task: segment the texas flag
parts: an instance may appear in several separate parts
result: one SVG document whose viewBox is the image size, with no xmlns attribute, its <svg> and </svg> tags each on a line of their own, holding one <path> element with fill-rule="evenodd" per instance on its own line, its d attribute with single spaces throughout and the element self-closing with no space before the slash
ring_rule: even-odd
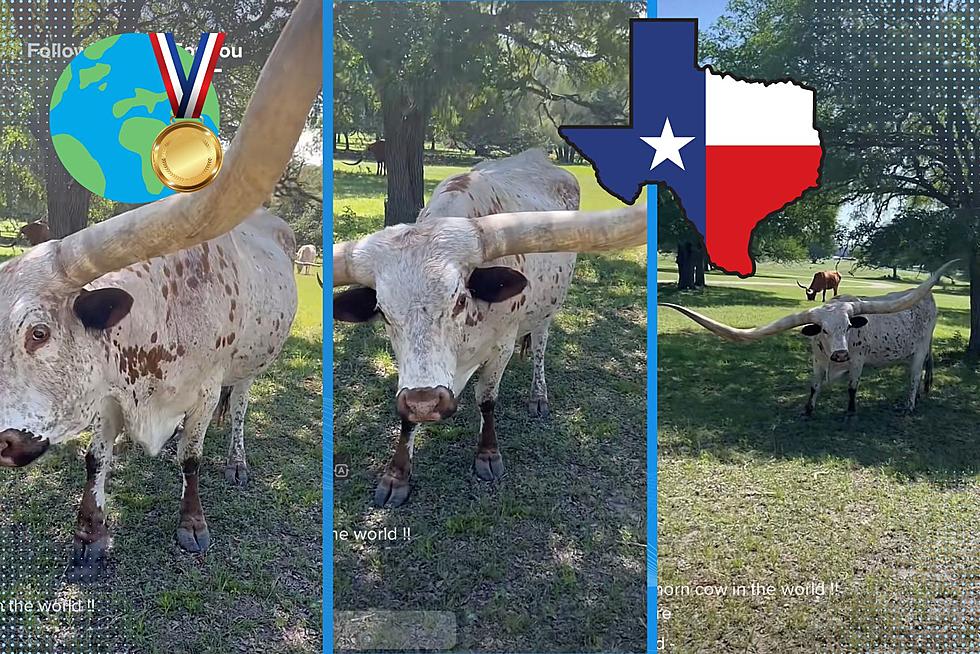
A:
<svg viewBox="0 0 980 654">
<path fill-rule="evenodd" d="M 794 82 L 745 80 L 697 66 L 697 22 L 693 19 L 638 19 L 631 21 L 631 117 L 629 126 L 563 126 L 558 133 L 593 164 L 599 184 L 626 203 L 634 202 L 645 184 L 663 183 L 673 190 L 687 218 L 704 238 L 709 259 L 720 269 L 747 277 L 755 271 L 749 252 L 750 233 L 760 221 L 799 198 L 806 189 L 817 187 L 823 151 L 815 121 L 815 91 Z"/>
</svg>

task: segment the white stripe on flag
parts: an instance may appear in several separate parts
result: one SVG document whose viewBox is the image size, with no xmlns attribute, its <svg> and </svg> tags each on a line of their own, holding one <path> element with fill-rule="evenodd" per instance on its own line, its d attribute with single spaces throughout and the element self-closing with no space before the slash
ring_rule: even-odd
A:
<svg viewBox="0 0 980 654">
<path fill-rule="evenodd" d="M 165 33 L 155 33 L 160 48 L 167 68 L 167 72 L 178 104 L 182 101 L 183 95 L 183 90 L 180 82 L 166 37 Z"/>
<path fill-rule="evenodd" d="M 819 146 L 819 133 L 814 128 L 814 92 L 790 82 L 780 82 L 767 84 L 737 80 L 733 77 L 705 70 L 705 146 L 736 145 L 750 146 L 756 145 Z"/>
<path fill-rule="evenodd" d="M 192 113 L 197 104 L 204 78 L 206 77 L 207 71 L 218 35 L 215 33 L 210 33 L 206 41 L 205 50 L 198 71 L 197 78 L 191 81 L 192 85 L 189 100 L 187 104 L 187 113 Z"/>
</svg>

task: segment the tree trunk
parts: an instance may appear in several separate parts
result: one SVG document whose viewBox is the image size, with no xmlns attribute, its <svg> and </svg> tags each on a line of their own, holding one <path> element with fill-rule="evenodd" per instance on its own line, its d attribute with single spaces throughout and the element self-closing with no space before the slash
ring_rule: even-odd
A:
<svg viewBox="0 0 980 654">
<path fill-rule="evenodd" d="M 892 273 L 891 278 L 894 280 L 898 280 L 899 278 L 897 271 L 897 266 L 893 266 L 892 269 Z"/>
<path fill-rule="evenodd" d="M 384 129 L 386 136 L 387 196 L 385 204 L 385 226 L 403 223 L 411 223 L 415 221 L 424 204 L 423 157 L 427 112 L 410 102 L 398 92 L 385 95 L 383 102 Z"/>
<path fill-rule="evenodd" d="M 349 152 L 350 148 L 349 133 L 345 132 L 343 135 L 344 141 L 345 151 Z"/>
<path fill-rule="evenodd" d="M 706 286 L 705 275 L 708 263 L 707 252 L 700 245 L 698 246 L 697 263 L 695 269 L 695 288 L 703 288 Z"/>
<path fill-rule="evenodd" d="M 678 243 L 677 254 L 678 276 L 678 290 L 683 290 L 694 289 L 696 284 L 696 256 L 693 252 L 693 248 L 690 242 Z"/>
<path fill-rule="evenodd" d="M 47 219 L 52 238 L 59 239 L 85 228 L 87 224 L 91 193 L 72 178 L 61 163 L 53 149 L 49 149 L 46 184 L 47 206 Z"/>
<path fill-rule="evenodd" d="M 970 311 L 970 336 L 966 353 L 968 357 L 975 359 L 980 358 L 980 250 L 974 246 L 969 256 Z"/>
</svg>

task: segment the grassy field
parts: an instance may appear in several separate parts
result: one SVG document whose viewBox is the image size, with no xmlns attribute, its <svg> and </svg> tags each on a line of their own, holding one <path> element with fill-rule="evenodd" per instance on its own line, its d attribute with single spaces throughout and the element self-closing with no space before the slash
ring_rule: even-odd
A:
<svg viewBox="0 0 980 654">
<path fill-rule="evenodd" d="M 213 427 L 207 436 L 201 475 L 201 495 L 212 537 L 211 551 L 203 558 L 183 553 L 174 542 L 181 483 L 173 442 L 155 459 L 133 447 L 116 459 L 109 483 L 109 520 L 114 542 L 107 581 L 92 585 L 68 585 L 63 577 L 84 480 L 84 441 L 56 447 L 31 468 L 1 471 L 0 483 L 0 605 L 15 600 L 41 602 L 59 599 L 81 600 L 74 613 L 37 609 L 13 616 L 0 611 L 0 642 L 27 652 L 113 652 L 223 654 L 231 652 L 308 653 L 321 652 L 322 531 L 321 527 L 322 297 L 314 276 L 299 277 L 300 307 L 291 338 L 275 366 L 254 385 L 245 442 L 250 464 L 250 484 L 242 490 L 225 483 L 223 473 L 228 427 Z"/>
<path fill-rule="evenodd" d="M 935 291 L 940 313 L 935 335 L 936 377 L 932 392 L 909 417 L 898 410 L 906 395 L 906 367 L 865 372 L 858 391 L 857 417 L 846 423 L 846 382 L 825 388 L 811 420 L 800 417 L 809 389 L 809 345 L 798 329 L 742 347 L 722 340 L 670 309 L 658 310 L 659 400 L 658 581 L 661 587 L 660 605 L 673 613 L 659 624 L 669 652 L 900 652 L 973 651 L 956 647 L 980 644 L 980 614 L 976 602 L 978 563 L 975 529 L 980 522 L 980 442 L 976 430 L 980 398 L 977 372 L 960 361 L 969 333 L 967 285 L 961 282 Z M 711 273 L 705 292 L 676 292 L 673 261 L 663 257 L 659 262 L 659 300 L 686 305 L 734 326 L 757 325 L 807 306 L 795 279 L 807 284 L 814 271 L 833 267 L 833 262 L 812 266 L 760 265 L 757 276 L 744 281 Z M 850 273 L 850 262 L 841 262 L 841 293 L 871 296 L 909 287 L 927 276 L 906 272 L 901 282 L 889 282 L 883 269 Z"/>
<path fill-rule="evenodd" d="M 374 543 L 337 540 L 334 563 L 335 610 L 423 610 L 452 612 L 457 624 L 457 649 L 504 651 L 642 651 L 645 646 L 645 295 L 645 252 L 643 248 L 607 256 L 581 256 L 565 308 L 554 324 L 546 362 L 553 416 L 546 423 L 528 419 L 525 407 L 531 375 L 530 363 L 515 356 L 505 375 L 497 408 L 497 428 L 509 475 L 494 487 L 478 481 L 471 469 L 479 422 L 470 387 L 462 396 L 459 414 L 445 423 L 424 428 L 416 440 L 413 495 L 405 506 L 395 510 L 372 507 L 373 488 L 392 452 L 398 423 L 393 406 L 396 369 L 381 323 L 335 326 L 335 444 L 337 456 L 351 460 L 352 477 L 336 482 L 335 526 L 338 531 L 388 527 L 411 530 L 409 538 Z M 385 180 L 335 163 L 335 237 L 343 240 L 381 228 Z M 583 208 L 609 207 L 613 201 L 599 189 L 589 168 L 573 167 L 583 189 Z M 427 194 L 442 179 L 464 168 L 426 167 Z"/>
</svg>

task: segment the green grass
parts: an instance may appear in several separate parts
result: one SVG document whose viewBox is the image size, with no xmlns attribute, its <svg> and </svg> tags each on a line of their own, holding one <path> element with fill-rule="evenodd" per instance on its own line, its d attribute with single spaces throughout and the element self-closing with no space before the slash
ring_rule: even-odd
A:
<svg viewBox="0 0 980 654">
<path fill-rule="evenodd" d="M 674 616 L 660 624 L 670 652 L 933 652 L 937 642 L 909 636 L 937 626 L 949 630 L 953 615 L 966 615 L 966 632 L 977 629 L 980 619 L 966 576 L 976 569 L 980 444 L 976 431 L 978 373 L 960 361 L 970 329 L 965 282 L 935 291 L 940 314 L 935 334 L 936 374 L 933 391 L 910 417 L 898 411 L 906 395 L 906 367 L 865 371 L 858 394 L 857 417 L 845 422 L 846 385 L 839 383 L 824 389 L 812 420 L 800 417 L 809 389 L 809 344 L 797 330 L 742 347 L 716 338 L 673 310 L 658 310 L 659 390 L 658 581 L 662 587 L 792 585 L 821 581 L 840 585 L 827 597 L 793 597 L 781 593 L 740 597 L 661 597 Z M 684 304 L 737 327 L 760 324 L 808 306 L 794 279 L 807 283 L 814 271 L 834 267 L 833 261 L 815 265 L 760 265 L 756 276 L 746 281 L 711 273 L 705 292 L 676 292 L 676 271 L 668 257 L 659 262 L 659 300 Z M 885 280 L 889 270 L 852 271 L 850 262 L 841 262 L 842 294 L 876 295 L 908 287 L 928 276 L 905 271 L 898 283 Z"/>
<path fill-rule="evenodd" d="M 531 376 L 530 363 L 515 356 L 505 375 L 497 408 L 497 428 L 509 475 L 494 487 L 478 481 L 471 470 L 479 422 L 470 387 L 462 396 L 460 413 L 445 423 L 424 428 L 416 440 L 413 496 L 399 509 L 378 509 L 371 506 L 372 489 L 392 452 L 397 422 L 393 407 L 396 366 L 380 324 L 335 326 L 335 444 L 337 455 L 350 457 L 352 477 L 336 483 L 335 524 L 338 530 L 386 526 L 411 529 L 411 538 L 378 544 L 336 541 L 334 571 L 336 610 L 424 610 L 453 612 L 458 626 L 457 649 L 500 651 L 642 651 L 645 646 L 645 289 L 645 250 L 640 248 L 609 256 L 581 256 L 565 308 L 554 324 L 546 362 L 553 416 L 546 423 L 528 419 L 525 407 Z M 344 240 L 381 228 L 385 178 L 359 173 L 335 164 L 335 235 Z M 571 167 L 583 186 L 584 208 L 614 207 L 586 167 Z M 426 167 L 427 194 L 442 179 L 465 169 Z"/>
<path fill-rule="evenodd" d="M 109 483 L 109 521 L 114 540 L 107 582 L 80 586 L 66 583 L 62 575 L 70 549 L 75 517 L 84 482 L 84 442 L 77 441 L 55 448 L 31 468 L 5 471 L 0 476 L 0 571 L 0 602 L 14 598 L 32 602 L 71 597 L 95 603 L 72 615 L 49 613 L 22 614 L 16 623 L 0 611 L 0 624 L 26 624 L 25 643 L 47 652 L 60 642 L 59 651 L 130 651 L 151 654 L 253 652 L 313 653 L 321 651 L 322 523 L 321 432 L 322 362 L 321 292 L 314 276 L 299 277 L 300 308 L 291 336 L 279 360 L 254 386 L 245 436 L 251 479 L 246 489 L 231 488 L 222 477 L 228 427 L 213 426 L 206 439 L 200 491 L 212 538 L 211 549 L 204 559 L 181 552 L 174 542 L 181 483 L 172 443 L 155 459 L 132 447 L 116 459 Z"/>
</svg>

